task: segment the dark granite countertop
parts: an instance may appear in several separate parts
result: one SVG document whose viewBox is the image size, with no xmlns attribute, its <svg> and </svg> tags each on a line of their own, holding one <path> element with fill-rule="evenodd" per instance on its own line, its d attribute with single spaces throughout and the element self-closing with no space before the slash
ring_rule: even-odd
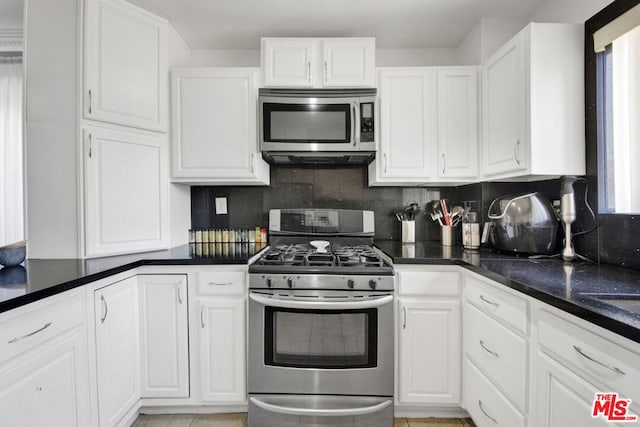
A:
<svg viewBox="0 0 640 427">
<path fill-rule="evenodd" d="M 0 269 L 0 313 L 97 280 L 144 265 L 198 265 L 247 264 L 250 258 L 265 247 L 260 244 L 220 243 L 205 245 L 185 245 L 167 250 L 89 259 L 28 259 L 22 265 L 14 267 L 5 267 Z"/>
<path fill-rule="evenodd" d="M 444 264 L 459 265 L 525 294 L 640 343 L 640 272 L 581 261 L 566 263 L 560 259 L 519 257 L 492 251 L 465 251 L 461 246 L 443 247 L 437 242 L 420 242 L 410 245 L 405 245 L 392 241 L 377 241 L 376 246 L 391 258 L 394 264 Z"/>
<path fill-rule="evenodd" d="M 640 272 L 582 262 L 565 263 L 556 259 L 532 259 L 483 250 L 470 252 L 459 246 L 445 247 L 436 242 L 422 242 L 406 245 L 393 241 L 376 241 L 375 245 L 392 259 L 394 264 L 459 265 L 516 290 L 640 343 Z M 61 292 L 144 265 L 200 265 L 247 264 L 251 257 L 264 248 L 259 244 L 213 244 L 207 248 L 185 245 L 169 250 L 91 259 L 29 259 L 22 266 L 0 269 L 0 313 Z M 603 294 L 625 295 L 625 298 L 603 298 Z"/>
</svg>

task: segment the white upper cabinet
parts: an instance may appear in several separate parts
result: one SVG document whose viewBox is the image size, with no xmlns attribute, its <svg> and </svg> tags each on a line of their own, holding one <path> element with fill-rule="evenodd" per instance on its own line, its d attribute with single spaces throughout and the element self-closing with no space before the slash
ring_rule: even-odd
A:
<svg viewBox="0 0 640 427">
<path fill-rule="evenodd" d="M 375 159 L 369 166 L 369 185 L 385 184 L 390 185 L 417 184 L 426 182 L 432 176 L 434 169 L 435 140 L 437 136 L 436 99 L 436 71 L 432 68 L 391 68 L 378 70 L 378 82 L 380 103 L 380 118 L 377 128 L 380 146 Z"/>
<path fill-rule="evenodd" d="M 479 141 L 478 114 L 478 79 L 479 69 L 475 67 L 448 67 L 437 70 L 438 98 L 438 176 L 443 180 L 461 179 L 474 180 L 478 175 L 478 147 Z"/>
<path fill-rule="evenodd" d="M 168 162 L 167 157 L 166 141 L 161 138 L 115 131 L 99 128 L 86 128 L 84 132 L 85 145 L 84 156 L 85 222 L 85 252 L 87 257 L 100 256 L 111 254 L 146 251 L 167 248 L 169 243 L 168 220 L 168 185 L 166 167 Z"/>
<path fill-rule="evenodd" d="M 478 174 L 478 67 L 400 67 L 396 68 L 380 68 L 378 72 L 378 82 L 380 113 L 377 130 L 380 144 L 375 161 L 369 165 L 369 185 L 394 185 L 451 184 L 476 181 Z"/>
<path fill-rule="evenodd" d="M 483 66 L 482 75 L 483 106 L 482 163 L 482 177 L 486 179 L 510 179 L 517 178 L 526 180 L 556 177 L 562 175 L 583 175 L 585 171 L 583 32 L 582 25 L 566 24 L 546 24 L 532 23 L 491 56 Z"/>
<path fill-rule="evenodd" d="M 119 0 L 87 0 L 86 4 L 85 37 L 85 63 L 84 118 L 157 131 L 166 131 L 167 126 L 168 90 L 166 83 L 167 75 L 167 22 L 127 2 Z"/>
<path fill-rule="evenodd" d="M 271 87 L 373 87 L 375 75 L 375 38 L 331 38 L 327 39 L 305 38 L 262 38 L 262 67 L 264 71 L 264 87 Z"/>
<path fill-rule="evenodd" d="M 214 183 L 220 185 L 269 185 L 269 166 L 263 161 L 257 145 L 257 82 L 258 68 L 185 68 L 172 70 L 172 174 L 174 182 L 205 183 Z"/>
</svg>

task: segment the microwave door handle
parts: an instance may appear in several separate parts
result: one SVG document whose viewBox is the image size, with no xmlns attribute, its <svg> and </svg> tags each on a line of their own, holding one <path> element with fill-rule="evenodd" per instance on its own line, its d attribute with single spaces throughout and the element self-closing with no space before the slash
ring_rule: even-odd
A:
<svg viewBox="0 0 640 427">
<path fill-rule="evenodd" d="M 289 299 L 272 298 L 254 293 L 250 293 L 248 298 L 262 305 L 280 308 L 306 309 L 323 310 L 343 310 L 373 308 L 382 306 L 393 301 L 393 295 L 388 295 L 361 300 L 355 300 L 328 301 L 324 299 L 316 301 L 310 301 L 306 299 L 302 300 L 293 298 Z"/>
<path fill-rule="evenodd" d="M 324 409 L 281 406 L 265 402 L 255 397 L 250 397 L 251 403 L 266 411 L 287 415 L 302 416 L 355 416 L 372 414 L 380 411 L 386 408 L 392 404 L 392 400 L 387 400 L 380 403 L 369 406 L 348 408 L 330 408 Z"/>
<path fill-rule="evenodd" d="M 354 148 L 358 145 L 360 141 L 360 133 L 361 129 L 360 118 L 360 111 L 359 104 L 355 102 L 352 103 L 352 108 L 354 120 L 352 120 L 352 137 Z"/>
</svg>

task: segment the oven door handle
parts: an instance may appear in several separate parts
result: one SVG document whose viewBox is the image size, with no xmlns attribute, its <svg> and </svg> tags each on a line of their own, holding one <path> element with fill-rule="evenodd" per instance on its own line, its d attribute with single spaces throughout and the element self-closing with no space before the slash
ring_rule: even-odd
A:
<svg viewBox="0 0 640 427">
<path fill-rule="evenodd" d="M 355 416 L 372 414 L 380 411 L 386 408 L 392 404 L 392 400 L 388 400 L 374 405 L 361 407 L 328 409 L 317 409 L 281 406 L 265 402 L 255 397 L 250 397 L 251 403 L 266 411 L 288 415 L 301 416 Z"/>
<path fill-rule="evenodd" d="M 271 298 L 255 293 L 250 293 L 249 298 L 258 303 L 267 306 L 282 308 L 305 309 L 320 309 L 333 310 L 356 309 L 375 308 L 390 303 L 393 299 L 393 295 L 388 295 L 357 301 L 350 300 L 334 301 L 321 300 L 319 301 L 312 301 L 297 299 L 287 299 Z"/>
</svg>

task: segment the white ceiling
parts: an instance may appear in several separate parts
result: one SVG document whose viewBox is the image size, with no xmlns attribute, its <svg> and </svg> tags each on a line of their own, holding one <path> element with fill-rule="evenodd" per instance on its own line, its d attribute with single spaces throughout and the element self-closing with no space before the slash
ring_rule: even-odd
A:
<svg viewBox="0 0 640 427">
<path fill-rule="evenodd" d="M 279 37 L 342 37 L 371 36 L 376 37 L 376 48 L 456 48 L 482 17 L 528 19 L 546 0 L 127 0 L 167 19 L 192 49 L 259 49 L 259 39 L 266 36 Z"/>
</svg>

